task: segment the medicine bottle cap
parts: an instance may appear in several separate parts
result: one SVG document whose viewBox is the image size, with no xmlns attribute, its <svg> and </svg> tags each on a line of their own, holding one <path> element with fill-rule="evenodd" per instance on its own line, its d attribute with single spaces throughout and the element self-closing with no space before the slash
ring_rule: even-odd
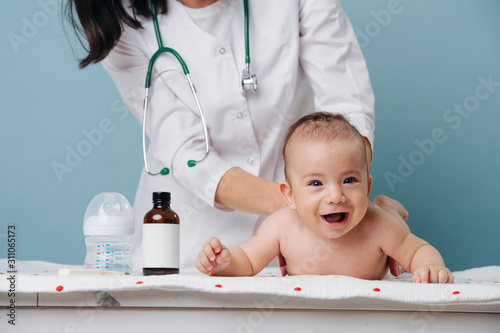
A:
<svg viewBox="0 0 500 333">
<path fill-rule="evenodd" d="M 170 192 L 153 192 L 153 202 L 166 202 L 170 203 L 171 201 L 171 196 Z"/>
</svg>

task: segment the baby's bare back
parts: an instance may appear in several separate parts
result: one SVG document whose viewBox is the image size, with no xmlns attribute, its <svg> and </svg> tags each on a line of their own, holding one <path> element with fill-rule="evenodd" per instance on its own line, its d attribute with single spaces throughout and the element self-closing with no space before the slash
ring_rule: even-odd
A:
<svg viewBox="0 0 500 333">
<path fill-rule="evenodd" d="M 387 257 L 382 251 L 379 244 L 380 230 L 373 230 L 374 223 L 370 223 L 380 215 L 375 211 L 380 208 L 370 206 L 365 217 L 353 230 L 339 238 L 330 240 L 315 235 L 298 217 L 294 212 L 290 211 L 291 215 L 287 222 L 287 228 L 281 228 L 280 243 L 280 250 L 286 260 L 288 275 L 307 275 L 311 274 L 318 275 L 343 275 L 366 279 L 381 279 L 386 275 L 388 270 Z"/>
</svg>

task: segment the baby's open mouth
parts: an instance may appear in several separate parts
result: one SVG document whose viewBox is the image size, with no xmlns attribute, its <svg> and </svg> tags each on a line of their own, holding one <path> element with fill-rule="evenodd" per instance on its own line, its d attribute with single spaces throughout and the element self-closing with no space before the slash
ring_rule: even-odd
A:
<svg viewBox="0 0 500 333">
<path fill-rule="evenodd" d="M 347 214 L 342 212 L 343 213 L 335 213 L 324 215 L 323 216 L 326 221 L 330 223 L 338 222 L 342 222 L 346 218 Z"/>
</svg>

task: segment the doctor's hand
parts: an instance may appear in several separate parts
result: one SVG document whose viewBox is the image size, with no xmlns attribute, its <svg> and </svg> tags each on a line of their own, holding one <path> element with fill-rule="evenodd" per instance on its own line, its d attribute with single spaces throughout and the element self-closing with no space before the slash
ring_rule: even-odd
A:
<svg viewBox="0 0 500 333">
<path fill-rule="evenodd" d="M 279 185 L 277 182 L 255 176 L 237 167 L 233 167 L 226 172 L 219 182 L 215 195 L 215 202 L 226 207 L 254 214 L 266 216 L 270 215 L 281 208 L 287 205 L 280 192 Z"/>
<path fill-rule="evenodd" d="M 231 254 L 229 250 L 222 244 L 218 238 L 213 237 L 203 245 L 203 248 L 200 252 L 196 264 L 197 269 L 201 272 L 208 275 L 216 275 L 224 271 L 229 265 L 231 261 Z"/>
</svg>

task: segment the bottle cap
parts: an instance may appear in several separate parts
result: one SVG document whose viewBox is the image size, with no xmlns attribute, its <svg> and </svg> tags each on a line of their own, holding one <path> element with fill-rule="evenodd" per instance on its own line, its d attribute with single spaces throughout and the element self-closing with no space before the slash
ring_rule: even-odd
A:
<svg viewBox="0 0 500 333">
<path fill-rule="evenodd" d="M 153 202 L 166 202 L 170 203 L 171 201 L 171 196 L 170 192 L 153 192 Z"/>
<path fill-rule="evenodd" d="M 134 219 L 132 207 L 125 197 L 119 193 L 105 192 L 99 194 L 92 199 L 87 208 L 84 219 L 83 227 L 84 235 L 87 236 L 105 236 L 128 235 L 134 235 Z"/>
</svg>

